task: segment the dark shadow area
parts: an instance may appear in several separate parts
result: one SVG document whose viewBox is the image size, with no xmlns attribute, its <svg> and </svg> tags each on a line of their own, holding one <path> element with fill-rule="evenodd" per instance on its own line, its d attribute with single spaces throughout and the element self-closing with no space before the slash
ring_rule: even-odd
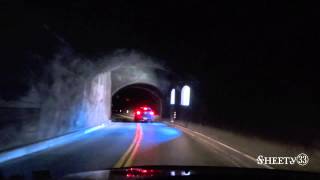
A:
<svg viewBox="0 0 320 180">
<path fill-rule="evenodd" d="M 1 144 L 0 148 L 0 152 L 3 151 L 28 144 L 34 141 L 37 137 L 37 131 L 39 119 L 40 111 L 38 108 L 22 108 L 0 107 L 0 144 Z"/>
<path fill-rule="evenodd" d="M 293 84 L 292 87 L 273 86 L 266 84 L 264 89 L 252 87 L 254 83 L 249 84 L 249 77 L 240 77 L 235 77 L 237 81 L 228 83 L 216 80 L 216 86 L 210 86 L 210 84 L 206 87 L 190 82 L 191 90 L 191 101 L 190 106 L 186 107 L 180 105 L 180 90 L 177 91 L 176 106 L 171 108 L 177 111 L 177 121 L 181 121 L 186 123 L 190 122 L 205 126 L 214 127 L 236 133 L 240 133 L 246 136 L 261 138 L 285 144 L 297 144 L 306 147 L 320 148 L 320 133 L 318 133 L 320 127 L 318 122 L 320 118 L 317 104 L 314 103 L 312 98 L 314 94 L 309 93 L 304 89 L 293 91 L 295 88 Z M 220 78 L 219 74 L 222 73 L 217 69 L 216 75 Z M 300 85 L 303 83 L 297 80 L 296 84 Z M 279 79 L 274 82 L 279 82 L 281 77 L 278 73 Z M 206 77 L 210 77 L 209 72 Z M 262 78 L 258 76 L 254 78 Z"/>
<path fill-rule="evenodd" d="M 194 109 L 182 107 L 178 107 L 178 121 L 191 122 L 207 126 L 214 127 L 245 135 L 249 137 L 257 137 L 286 144 L 298 144 L 307 147 L 320 148 L 320 143 L 319 126 L 316 118 L 318 115 L 314 106 L 306 104 L 305 105 L 297 104 L 249 104 L 229 103 L 231 104 L 210 105 L 209 103 L 207 107 L 201 106 L 198 106 L 203 108 Z"/>
</svg>

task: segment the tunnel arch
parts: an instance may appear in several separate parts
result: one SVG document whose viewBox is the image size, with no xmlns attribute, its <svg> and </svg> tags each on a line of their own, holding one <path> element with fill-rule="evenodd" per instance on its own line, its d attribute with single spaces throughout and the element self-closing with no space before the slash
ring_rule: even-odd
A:
<svg viewBox="0 0 320 180">
<path fill-rule="evenodd" d="M 161 94 L 162 96 L 162 94 L 158 88 L 155 84 L 151 84 L 138 81 L 136 82 L 131 82 L 127 84 L 120 86 L 122 87 L 117 87 L 117 89 L 112 90 L 111 94 L 112 96 L 118 92 L 119 91 L 125 88 L 129 87 L 133 86 L 131 87 L 137 87 L 137 89 L 139 85 L 144 86 L 148 86 L 152 88 L 150 89 L 156 89 L 160 92 L 158 93 Z"/>
<path fill-rule="evenodd" d="M 145 83 L 133 82 L 118 88 L 118 89 L 112 92 L 112 99 L 114 99 L 114 96 L 118 93 L 125 90 L 134 89 L 143 91 L 147 93 L 152 96 L 154 100 L 158 102 L 157 108 L 156 111 L 161 118 L 164 107 L 163 109 L 163 101 L 164 96 L 162 92 L 159 89 L 159 88 L 154 85 Z"/>
<path fill-rule="evenodd" d="M 40 95 L 44 97 L 41 103 L 40 118 L 38 125 L 40 137 L 52 137 L 84 128 L 91 127 L 103 124 L 107 125 L 111 123 L 111 105 L 112 95 L 116 92 L 125 87 L 137 84 L 145 84 L 149 85 L 147 89 L 162 96 L 166 93 L 169 86 L 170 85 L 168 75 L 171 71 L 163 67 L 160 63 L 156 62 L 151 58 L 140 53 L 137 53 L 133 52 L 120 52 L 100 58 L 95 61 L 85 60 L 73 55 L 71 56 L 62 54 L 49 66 L 48 71 L 52 80 L 49 86 L 43 86 L 43 82 L 39 83 L 39 89 Z M 47 122 L 49 118 L 51 122 L 49 127 Z M 163 99 L 161 107 L 164 107 Z M 45 83 L 47 79 L 43 79 Z M 158 90 L 153 90 L 155 88 Z"/>
</svg>

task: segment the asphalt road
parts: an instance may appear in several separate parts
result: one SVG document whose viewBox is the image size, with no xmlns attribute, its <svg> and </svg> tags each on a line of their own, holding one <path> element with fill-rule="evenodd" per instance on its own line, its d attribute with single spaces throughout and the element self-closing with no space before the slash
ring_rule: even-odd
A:
<svg viewBox="0 0 320 180">
<path fill-rule="evenodd" d="M 49 170 L 52 177 L 60 177 L 66 174 L 85 171 L 105 169 L 115 167 L 142 165 L 194 165 L 245 167 L 258 167 L 255 161 L 238 152 L 212 140 L 182 128 L 173 127 L 163 123 L 142 123 L 118 122 L 109 127 L 101 129 L 78 139 L 68 144 L 36 153 L 0 164 L 0 176 L 10 176 L 19 174 L 27 177 L 31 176 L 32 171 Z"/>
</svg>

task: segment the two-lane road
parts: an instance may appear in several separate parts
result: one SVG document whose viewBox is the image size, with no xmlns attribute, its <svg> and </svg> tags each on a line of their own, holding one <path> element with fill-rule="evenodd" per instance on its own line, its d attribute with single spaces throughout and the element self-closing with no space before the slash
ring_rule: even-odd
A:
<svg viewBox="0 0 320 180">
<path fill-rule="evenodd" d="M 15 174 L 30 176 L 33 171 L 46 170 L 50 170 L 51 175 L 55 177 L 60 177 L 66 174 L 85 171 L 106 169 L 114 167 L 142 165 L 189 165 L 224 166 L 247 167 L 258 167 L 255 161 L 225 146 L 200 136 L 185 129 L 171 127 L 164 123 L 115 123 L 110 127 L 101 129 L 68 144 L 36 153 L 0 164 L 0 175 L 7 176 Z"/>
</svg>

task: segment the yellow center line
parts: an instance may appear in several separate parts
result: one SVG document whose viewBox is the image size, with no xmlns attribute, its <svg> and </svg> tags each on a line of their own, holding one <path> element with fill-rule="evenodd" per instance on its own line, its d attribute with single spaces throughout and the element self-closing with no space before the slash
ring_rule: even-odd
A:
<svg viewBox="0 0 320 180">
<path fill-rule="evenodd" d="M 140 124 L 139 125 L 139 129 L 137 130 L 138 134 L 137 135 L 138 137 L 134 147 L 132 151 L 125 164 L 124 165 L 125 167 L 129 167 L 132 166 L 133 162 L 134 159 L 138 151 L 139 147 L 140 146 L 143 134 L 142 128 Z"/>
<path fill-rule="evenodd" d="M 135 136 L 131 144 L 127 150 L 114 166 L 114 168 L 118 168 L 131 166 L 131 165 L 133 161 L 134 156 L 137 152 L 139 146 L 142 138 L 142 134 L 141 125 L 139 124 L 137 124 L 136 133 L 135 131 Z"/>
</svg>

